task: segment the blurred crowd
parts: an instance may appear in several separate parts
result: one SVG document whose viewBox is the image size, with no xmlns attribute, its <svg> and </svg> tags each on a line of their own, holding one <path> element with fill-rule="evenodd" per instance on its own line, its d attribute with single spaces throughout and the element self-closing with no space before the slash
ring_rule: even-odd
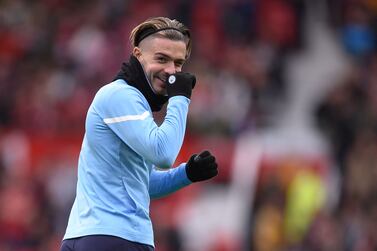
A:
<svg viewBox="0 0 377 251">
<path fill-rule="evenodd" d="M 194 51 L 191 59 L 185 69 L 195 71 L 202 84 L 198 89 L 191 113 L 193 126 L 200 131 L 216 127 L 221 133 L 232 134 L 259 121 L 250 122 L 249 118 L 263 116 L 263 110 L 268 108 L 264 96 L 280 96 L 284 84 L 280 72 L 282 56 L 285 50 L 296 46 L 299 26 L 298 17 L 300 5 L 281 1 L 258 4 L 252 1 L 124 1 L 115 0 L 107 1 L 68 1 L 60 0 L 26 1 L 1 1 L 1 21 L 0 33 L 2 38 L 0 48 L 2 69 L 0 74 L 1 84 L 0 123 L 5 127 L 13 126 L 28 132 L 70 133 L 82 130 L 83 116 L 95 92 L 99 87 L 113 79 L 120 67 L 121 62 L 128 59 L 130 52 L 128 37 L 131 30 L 137 23 L 151 16 L 164 15 L 179 19 L 193 30 Z"/>
<path fill-rule="evenodd" d="M 180 20 L 193 30 L 193 53 L 184 70 L 195 72 L 199 83 L 195 88 L 190 108 L 186 142 L 201 141 L 204 147 L 210 142 L 222 142 L 215 151 L 223 153 L 220 157 L 220 165 L 224 171 L 217 185 L 228 185 L 231 171 L 232 146 L 242 132 L 273 126 L 276 117 L 284 108 L 288 90 L 284 70 L 286 59 L 292 53 L 305 50 L 304 31 L 303 25 L 307 10 L 305 0 L 212 0 L 206 1 L 164 0 L 160 1 L 112 0 L 103 1 L 45 0 L 34 1 L 22 0 L 2 0 L 0 7 L 0 251 L 31 251 L 58 250 L 75 191 L 77 158 L 84 130 L 84 120 L 87 109 L 96 91 L 115 77 L 123 61 L 127 60 L 130 53 L 129 34 L 133 27 L 150 16 L 166 16 Z M 336 165 L 328 167 L 337 169 L 340 181 L 339 198 L 332 208 L 323 206 L 326 192 L 321 184 L 324 171 L 297 172 L 297 176 L 291 176 L 288 182 L 280 182 L 277 178 L 285 169 L 258 181 L 255 203 L 250 206 L 250 224 L 244 241 L 238 245 L 239 250 L 268 251 L 331 251 L 335 250 L 366 251 L 377 249 L 377 142 L 377 2 L 373 0 L 322 1 L 328 8 L 326 21 L 336 35 L 339 45 L 352 63 L 350 73 L 312 110 L 318 127 L 331 144 L 332 154 Z M 156 219 L 156 243 L 159 251 L 185 250 L 183 241 L 174 225 Z M 220 245 L 209 250 L 236 250 Z M 173 210 L 158 204 L 155 210 Z M 164 201 L 174 208 L 174 201 Z M 157 121 L 163 114 L 155 114 Z"/>
<path fill-rule="evenodd" d="M 315 124 L 329 142 L 331 155 L 335 165 L 327 164 L 327 169 L 323 165 L 323 160 L 305 160 L 298 158 L 287 158 L 275 163 L 267 163 L 265 169 L 274 168 L 272 172 L 265 171 L 261 174 L 256 195 L 256 200 L 252 207 L 255 211 L 251 217 L 250 237 L 248 246 L 251 250 L 260 251 L 282 250 L 287 251 L 332 251 L 338 250 L 353 251 L 357 250 L 370 251 L 377 249 L 377 185 L 375 181 L 377 177 L 377 52 L 377 1 L 328 1 L 328 23 L 337 36 L 339 46 L 348 57 L 350 66 L 346 74 L 339 77 L 339 81 L 313 109 Z M 332 177 L 332 183 L 339 179 L 336 196 L 326 195 L 325 184 L 330 173 L 336 172 L 336 178 Z M 325 197 L 331 197 L 336 201 L 327 202 Z"/>
</svg>

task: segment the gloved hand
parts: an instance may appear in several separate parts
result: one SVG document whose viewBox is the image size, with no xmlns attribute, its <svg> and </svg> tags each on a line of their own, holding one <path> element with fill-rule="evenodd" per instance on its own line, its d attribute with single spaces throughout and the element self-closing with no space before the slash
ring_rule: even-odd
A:
<svg viewBox="0 0 377 251">
<path fill-rule="evenodd" d="M 218 170 L 216 160 L 214 156 L 208 151 L 207 150 L 202 152 L 198 155 L 196 154 L 192 155 L 186 165 L 186 174 L 190 181 L 194 182 L 203 181 L 211 178 L 217 175 L 218 174 Z"/>
<path fill-rule="evenodd" d="M 178 72 L 176 73 L 168 76 L 167 81 L 166 79 L 168 97 L 170 98 L 171 97 L 181 95 L 185 96 L 189 99 L 191 97 L 191 93 L 196 83 L 196 77 L 192 74 L 185 72 Z"/>
</svg>

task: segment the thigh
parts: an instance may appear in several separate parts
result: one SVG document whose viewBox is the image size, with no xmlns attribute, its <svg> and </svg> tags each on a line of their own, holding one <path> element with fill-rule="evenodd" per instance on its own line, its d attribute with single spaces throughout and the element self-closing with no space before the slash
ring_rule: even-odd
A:
<svg viewBox="0 0 377 251">
<path fill-rule="evenodd" d="M 154 251 L 154 248 L 151 246 L 134 242 L 129 241 L 118 237 L 113 236 L 101 235 L 89 235 L 91 236 L 86 236 L 78 238 L 75 243 L 73 251 Z"/>
</svg>

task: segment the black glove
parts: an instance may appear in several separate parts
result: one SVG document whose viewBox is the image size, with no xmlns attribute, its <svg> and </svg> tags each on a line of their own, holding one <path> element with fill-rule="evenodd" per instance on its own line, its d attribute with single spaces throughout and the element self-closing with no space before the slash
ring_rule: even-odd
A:
<svg viewBox="0 0 377 251">
<path fill-rule="evenodd" d="M 218 173 L 217 165 L 215 157 L 208 151 L 207 150 L 202 152 L 198 155 L 196 154 L 192 155 L 186 165 L 186 174 L 190 181 L 194 182 L 203 181 L 211 178 L 217 175 Z"/>
<path fill-rule="evenodd" d="M 178 72 L 176 73 L 168 76 L 167 81 L 166 79 L 168 97 L 170 98 L 171 97 L 180 95 L 185 96 L 189 99 L 191 97 L 191 93 L 196 83 L 196 77 L 193 75 L 189 73 L 183 72 Z"/>
</svg>

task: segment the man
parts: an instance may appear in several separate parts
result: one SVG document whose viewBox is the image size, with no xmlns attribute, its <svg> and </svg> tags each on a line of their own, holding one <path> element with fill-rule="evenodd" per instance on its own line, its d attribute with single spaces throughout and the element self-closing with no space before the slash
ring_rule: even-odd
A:
<svg viewBox="0 0 377 251">
<path fill-rule="evenodd" d="M 124 63 L 115 81 L 101 88 L 96 95 L 88 111 L 85 126 L 86 130 L 79 158 L 77 192 L 62 245 L 61 251 L 154 250 L 152 225 L 149 214 L 150 199 L 161 197 L 171 193 L 194 182 L 210 179 L 218 174 L 216 159 L 207 150 L 198 155 L 194 154 L 188 161 L 175 168 L 171 168 L 179 152 L 183 141 L 188 110 L 192 89 L 195 85 L 196 80 L 194 75 L 182 72 L 182 67 L 191 53 L 191 40 L 189 30 L 180 22 L 163 17 L 148 19 L 133 29 L 130 36 L 134 48 L 128 63 Z M 157 127 L 151 112 L 158 111 L 168 102 L 166 115 L 162 124 Z"/>
</svg>

